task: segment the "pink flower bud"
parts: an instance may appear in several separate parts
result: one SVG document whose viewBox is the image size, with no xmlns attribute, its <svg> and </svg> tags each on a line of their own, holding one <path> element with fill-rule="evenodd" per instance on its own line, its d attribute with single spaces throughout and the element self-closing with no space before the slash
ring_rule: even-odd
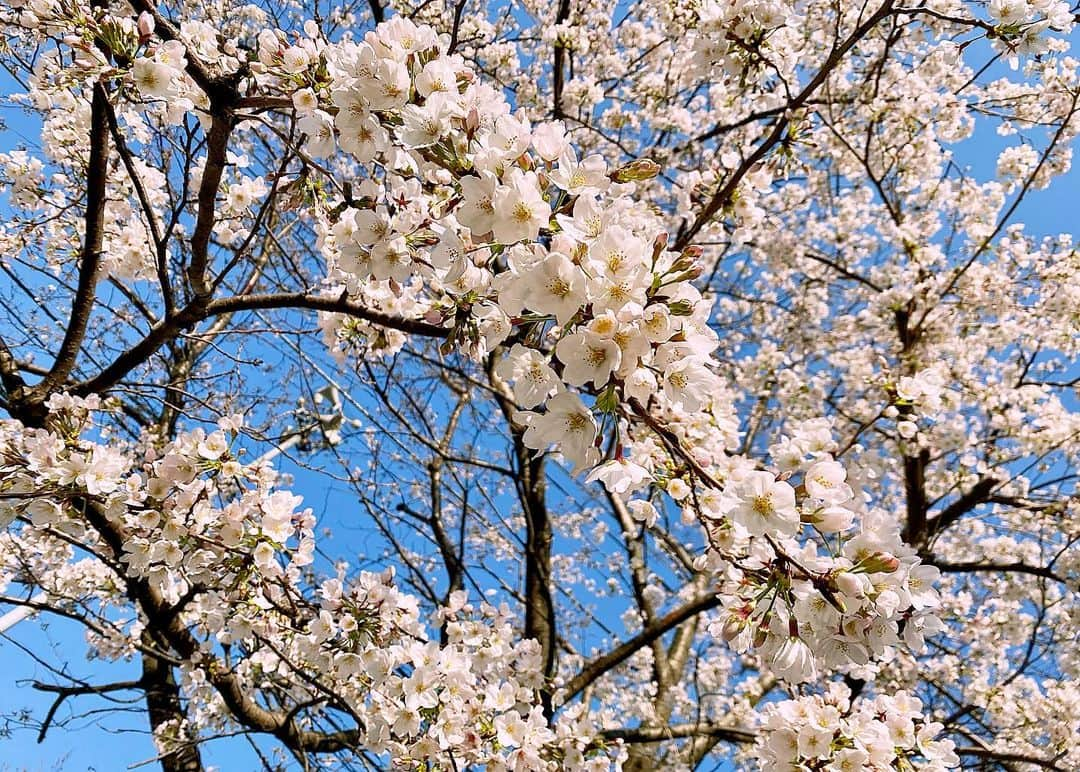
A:
<svg viewBox="0 0 1080 772">
<path fill-rule="evenodd" d="M 147 38 L 151 36 L 155 29 L 155 21 L 153 17 L 150 13 L 144 11 L 138 16 L 137 27 L 139 33 L 142 38 Z"/>
<path fill-rule="evenodd" d="M 861 561 L 858 565 L 862 570 L 871 573 L 891 573 L 896 571 L 900 565 L 899 559 L 887 552 L 879 551 L 869 556 Z"/>
</svg>

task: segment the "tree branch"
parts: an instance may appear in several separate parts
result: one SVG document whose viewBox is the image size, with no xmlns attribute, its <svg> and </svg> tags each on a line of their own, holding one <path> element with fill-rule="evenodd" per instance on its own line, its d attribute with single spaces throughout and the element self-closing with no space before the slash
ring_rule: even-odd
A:
<svg viewBox="0 0 1080 772">
<path fill-rule="evenodd" d="M 41 404 L 64 382 L 75 367 L 77 356 L 85 335 L 95 299 L 103 240 L 109 148 L 108 99 L 104 86 L 100 82 L 94 84 L 92 92 L 90 130 L 90 150 L 88 159 L 84 242 L 81 253 L 77 288 L 64 337 L 50 371 L 26 396 L 24 401 L 30 404 Z"/>
<path fill-rule="evenodd" d="M 217 106 L 212 112 L 212 123 L 207 136 L 207 157 L 197 197 L 198 207 L 195 227 L 191 238 L 192 258 L 187 270 L 187 276 L 197 302 L 208 302 L 212 292 L 212 287 L 207 274 L 209 259 L 209 245 L 215 221 L 216 202 L 226 162 L 228 141 L 235 121 L 230 106 Z"/>
<path fill-rule="evenodd" d="M 566 48 L 557 36 L 554 43 L 553 66 L 552 73 L 553 101 L 552 114 L 557 119 L 564 117 L 564 113 L 561 102 L 564 88 Z M 570 13 L 570 0 L 560 0 L 555 21 L 556 26 L 566 21 Z"/>
<path fill-rule="evenodd" d="M 1054 760 L 1049 760 L 1025 754 L 1005 752 L 972 746 L 955 748 L 956 753 L 961 756 L 971 756 L 994 761 L 1013 762 L 1030 764 L 1058 772 L 1065 772 L 1065 768 L 1058 766 Z"/>
<path fill-rule="evenodd" d="M 1048 566 L 1036 566 L 1019 561 L 1010 563 L 999 563 L 975 561 L 953 562 L 938 560 L 931 557 L 927 561 L 943 572 L 950 573 L 1003 573 L 1008 572 L 1021 573 L 1052 580 L 1065 585 L 1069 584 L 1068 580 Z M 1080 587 L 1076 588 L 1080 591 Z"/>
<path fill-rule="evenodd" d="M 625 728 L 605 730 L 601 733 L 604 738 L 610 740 L 621 740 L 627 743 L 648 743 L 683 738 L 709 737 L 736 743 L 754 743 L 757 739 L 757 732 L 748 729 L 704 722 L 670 726 Z"/>
<path fill-rule="evenodd" d="M 986 476 L 977 481 L 968 492 L 962 495 L 926 523 L 926 532 L 928 538 L 944 530 L 979 505 L 989 500 L 990 494 L 999 485 L 1000 481 L 994 477 Z"/>
<path fill-rule="evenodd" d="M 354 304 L 343 297 L 336 298 L 299 292 L 236 296 L 212 301 L 203 305 L 193 301 L 170 318 L 161 321 L 151 329 L 147 336 L 123 353 L 111 364 L 91 379 L 75 384 L 70 390 L 79 395 L 100 393 L 116 384 L 135 368 L 144 363 L 167 342 L 206 318 L 240 311 L 290 308 L 316 310 L 344 314 L 380 326 L 419 336 L 443 338 L 450 333 L 448 329 L 420 321 L 397 317 Z"/>
<path fill-rule="evenodd" d="M 881 21 L 892 13 L 892 0 L 885 0 L 879 9 L 853 31 L 851 35 L 833 50 L 815 75 L 799 94 L 789 101 L 784 114 L 775 121 L 769 135 L 740 164 L 689 227 L 681 231 L 672 249 L 679 252 L 690 244 L 700 231 L 718 211 L 728 204 L 745 175 L 781 140 L 790 123 L 790 113 L 801 108 L 819 87 L 824 83 L 846 54 Z"/>
<path fill-rule="evenodd" d="M 698 599 L 687 603 L 658 618 L 654 624 L 646 627 L 635 636 L 587 664 L 563 686 L 563 704 L 567 703 L 576 696 L 587 686 L 600 677 L 626 660 L 642 647 L 647 645 L 684 621 L 698 614 L 717 607 L 720 603 L 719 597 L 711 593 Z"/>
<path fill-rule="evenodd" d="M 546 500 L 546 485 L 545 454 L 535 453 L 523 443 L 524 432 L 515 426 L 512 417 L 517 408 L 512 394 L 494 372 L 498 351 L 488 358 L 488 378 L 499 393 L 498 402 L 510 428 L 518 475 L 516 485 L 526 524 L 526 539 L 524 549 L 525 573 L 525 605 L 524 636 L 537 641 L 541 647 L 541 660 L 545 683 L 541 691 L 541 703 L 546 717 L 550 720 L 554 712 L 551 689 L 551 682 L 556 673 L 557 625 L 551 587 L 551 561 L 553 533 Z"/>
</svg>

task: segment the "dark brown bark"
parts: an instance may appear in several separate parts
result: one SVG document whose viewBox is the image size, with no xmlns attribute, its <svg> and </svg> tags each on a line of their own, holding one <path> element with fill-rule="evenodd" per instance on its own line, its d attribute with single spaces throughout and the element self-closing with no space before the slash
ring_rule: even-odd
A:
<svg viewBox="0 0 1080 772">
<path fill-rule="evenodd" d="M 405 319 L 365 308 L 344 299 L 300 293 L 273 293 L 269 294 L 233 296 L 205 303 L 194 301 L 169 318 L 161 321 L 140 341 L 123 353 L 99 374 L 88 380 L 74 385 L 70 390 L 80 395 L 102 392 L 116 385 L 134 369 L 147 361 L 169 341 L 179 336 L 182 331 L 210 317 L 248 310 L 286 308 L 303 308 L 343 313 L 382 326 L 421 336 L 434 337 L 445 337 L 450 333 L 448 329 L 416 320 Z"/>
<path fill-rule="evenodd" d="M 553 104 L 552 108 L 553 116 L 557 119 L 565 116 L 561 103 L 564 88 L 567 53 L 560 40 L 556 38 L 554 46 L 552 78 L 553 92 Z M 556 25 L 563 23 L 569 18 L 570 10 L 570 0 L 560 0 L 555 21 Z"/>
<path fill-rule="evenodd" d="M 552 698 L 549 686 L 556 672 L 556 623 L 551 588 L 552 529 L 546 502 L 545 455 L 534 455 L 522 442 L 520 432 L 514 431 L 514 442 L 521 473 L 519 491 L 526 522 L 525 567 L 525 637 L 540 642 L 542 653 L 542 670 L 546 683 L 541 692 L 541 701 L 545 716 L 550 719 L 553 713 Z"/>
<path fill-rule="evenodd" d="M 607 672 L 624 662 L 636 652 L 687 620 L 705 611 L 715 608 L 721 604 L 716 593 L 710 593 L 694 601 L 689 602 L 669 612 L 656 620 L 655 624 L 647 627 L 630 639 L 585 665 L 565 686 L 564 701 L 568 702 L 575 697 L 590 684 Z"/>
<path fill-rule="evenodd" d="M 100 260 L 103 242 L 109 150 L 108 96 L 103 85 L 97 82 L 92 88 L 89 154 L 87 170 L 86 207 L 84 222 L 84 240 L 81 252 L 77 287 L 64 337 L 50 370 L 22 401 L 37 413 L 42 413 L 41 404 L 64 383 L 76 364 L 78 354 L 83 342 L 96 297 L 96 286 L 100 273 Z"/>
<path fill-rule="evenodd" d="M 145 652 L 141 654 L 142 676 L 141 683 L 144 690 L 150 727 L 155 733 L 171 722 L 182 720 L 185 714 L 177 684 L 171 666 L 160 659 Z M 202 772 L 203 766 L 198 745 L 185 743 L 174 751 L 161 756 L 159 760 L 163 772 Z M 145 642 L 151 646 L 160 644 L 151 638 Z"/>
</svg>

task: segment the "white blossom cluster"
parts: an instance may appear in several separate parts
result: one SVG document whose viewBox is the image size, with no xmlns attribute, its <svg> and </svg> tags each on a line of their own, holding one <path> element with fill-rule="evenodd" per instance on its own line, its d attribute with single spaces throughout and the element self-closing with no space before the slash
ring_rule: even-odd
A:
<svg viewBox="0 0 1080 772">
<path fill-rule="evenodd" d="M 1073 15 L 1062 0 L 929 3 L 643 2 L 614 25 L 591 3 L 533 35 L 471 13 L 447 35 L 453 4 L 424 4 L 361 33 L 328 31 L 312 18 L 279 30 L 256 4 L 230 9 L 221 25 L 69 0 L 14 0 L 0 11 L 12 38 L 37 45 L 22 102 L 43 115 L 42 150 L 0 153 L 0 183 L 14 214 L 0 229 L 0 266 L 31 244 L 43 275 L 71 272 L 87 259 L 79 239 L 92 93 L 107 94 L 111 121 L 98 280 L 136 302 L 154 332 L 176 319 L 140 301 L 144 288 L 183 286 L 188 247 L 166 254 L 209 214 L 210 290 L 233 290 L 230 269 L 250 264 L 272 200 L 315 242 L 306 266 L 260 268 L 232 300 L 241 302 L 285 276 L 303 289 L 288 296 L 316 309 L 326 346 L 348 368 L 402 352 L 413 328 L 443 339 L 439 354 L 485 368 L 510 423 L 530 451 L 553 454 L 627 513 L 622 530 L 663 541 L 691 579 L 679 593 L 651 574 L 626 617 L 629 635 L 668 599 L 715 599 L 702 636 L 731 646 L 740 667 L 805 695 L 767 708 L 757 754 L 766 769 L 945 769 L 959 761 L 911 692 L 852 699 L 835 683 L 820 697 L 808 683 L 844 676 L 901 688 L 929 677 L 986 710 L 1001 752 L 1044 758 L 1028 727 L 1043 725 L 1067 765 L 1076 690 L 1053 682 L 1076 674 L 1074 580 L 1079 567 L 1075 481 L 1078 417 L 1071 399 L 1080 326 L 1080 255 L 1067 236 L 1038 241 L 1007 221 L 1017 200 L 1070 168 L 1080 63 L 1064 54 Z M 626 756 L 604 733 L 629 721 L 591 696 L 544 716 L 545 679 L 537 642 L 524 639 L 509 611 L 453 593 L 430 626 L 390 573 L 315 578 L 315 518 L 268 467 L 238 461 L 239 418 L 163 442 L 123 443 L 93 420 L 101 401 L 53 394 L 46 428 L 0 423 L 0 577 L 5 585 L 41 586 L 53 604 L 96 620 L 87 635 L 96 655 L 131 656 L 147 624 L 164 626 L 179 657 L 193 722 L 162 742 L 259 721 L 237 693 L 288 695 L 288 702 L 349 713 L 364 734 L 339 740 L 407 764 L 484 765 L 492 769 L 610 769 Z M 630 704 L 642 727 L 677 703 L 684 715 L 735 680 L 731 668 L 697 663 L 705 680 L 676 694 L 618 694 L 618 674 L 599 688 L 612 704 Z M 971 134 L 976 114 L 1025 139 L 1001 150 L 991 182 L 960 173 L 948 145 Z M 983 86 L 964 58 L 974 47 L 977 35 L 1024 76 Z M 181 170 L 131 150 L 188 134 L 190 163 Z M 574 61 L 552 102 L 544 92 L 552 48 Z M 177 609 L 178 624 L 132 616 L 130 588 L 146 588 L 135 607 Z M 181 287 L 193 325 L 212 316 L 199 293 Z M 666 517 L 673 509 L 703 549 L 691 556 Z M 1026 643 L 1020 670 L 1048 658 L 1039 678 L 1009 672 Z M 287 155 L 280 170 L 261 157 L 266 141 Z M 1037 128 L 1058 127 L 1044 148 L 1026 138 Z M 925 640 L 940 633 L 953 639 L 927 656 Z M 528 0 L 522 13 L 546 19 L 549 9 Z"/>
<path fill-rule="evenodd" d="M 956 767 L 959 761 L 952 741 L 935 739 L 942 725 L 925 719 L 920 699 L 902 691 L 890 696 L 851 699 L 850 690 L 841 683 L 833 683 L 825 694 L 806 696 L 767 706 L 764 732 L 760 741 L 762 770 L 826 770 L 830 772 L 854 772 L 858 770 L 922 770 L 926 772 L 939 772 Z"/>
<path fill-rule="evenodd" d="M 375 754 L 389 754 L 397 763 L 447 760 L 518 770 L 562 769 L 607 770 L 620 758 L 621 748 L 597 740 L 599 714 L 568 710 L 549 726 L 535 696 L 543 682 L 538 643 L 517 636 L 508 608 L 470 604 L 464 591 L 455 592 L 436 620 L 445 642 L 431 640 L 416 598 L 396 589 L 392 568 L 380 574 L 363 571 L 347 580 L 342 572 L 309 588 L 304 569 L 313 561 L 315 521 L 310 509 L 298 511 L 300 497 L 273 487 L 277 474 L 267 465 L 241 465 L 232 449 L 242 424 L 239 418 L 225 419 L 214 433 L 195 430 L 160 448 L 151 443 L 126 449 L 89 440 L 101 400 L 60 395 L 51 399 L 49 426 L 35 431 L 10 420 L 0 423 L 0 522 L 23 518 L 32 527 L 1 535 L 0 581 L 4 588 L 33 574 L 55 604 L 93 611 L 102 621 L 87 636 L 101 657 L 122 658 L 131 654 L 145 620 L 110 616 L 105 609 L 123 606 L 122 581 L 145 580 L 157 597 L 182 610 L 173 645 L 197 647 L 181 670 L 194 724 L 227 730 L 233 720 L 221 696 L 224 673 L 254 691 L 263 683 L 286 684 L 301 673 L 310 684 L 305 695 L 286 687 L 296 701 L 324 698 L 328 688 L 336 704 L 357 718 L 364 731 L 356 740 Z M 91 508 L 125 534 L 120 546 L 105 542 L 84 513 Z M 107 559 L 78 559 L 67 540 L 75 538 Z M 187 727 L 167 727 L 170 733 L 157 738 L 164 751 L 186 736 Z M 186 605 L 181 600 L 197 589 L 198 597 Z"/>
<path fill-rule="evenodd" d="M 327 110 L 308 110 L 309 151 L 318 157 L 329 155 L 338 141 L 362 163 L 380 162 L 353 191 L 366 206 L 344 202 L 330 214 L 324 247 L 349 288 L 374 284 L 403 301 L 402 285 L 424 282 L 411 315 L 454 324 L 452 334 L 479 356 L 512 336 L 516 341 L 496 372 L 511 384 L 526 445 L 539 451 L 553 446 L 578 471 L 590 469 L 612 491 L 625 497 L 657 481 L 712 532 L 716 569 L 729 571 L 731 612 L 742 624 L 728 623 L 727 636 L 741 652 L 754 644 L 781 675 L 797 682 L 815 677 L 818 659 L 827 667 L 860 666 L 899 642 L 899 624 L 907 618 L 906 639 L 921 647 L 922 629 L 935 630 L 933 569 L 923 567 L 882 514 L 866 511 L 846 481 L 846 470 L 829 456 L 831 437 L 791 444 L 788 453 L 799 453 L 784 476 L 727 456 L 727 410 L 710 357 L 718 340 L 707 324 L 712 304 L 691 283 L 701 273 L 696 251 L 670 252 L 654 217 L 634 201 L 632 180 L 652 177 L 657 169 L 644 161 L 611 171 L 600 155 L 578 159 L 558 122 L 536 127 L 514 116 L 502 96 L 476 79 L 460 58 L 444 54 L 433 31 L 397 18 L 367 35 L 365 42 L 323 48 L 329 82 L 317 83 Z M 293 58 L 308 57 L 267 34 L 260 39 L 260 59 L 285 87 Z M 932 403 L 938 385 L 930 375 L 905 379 L 898 388 L 899 404 Z M 712 428 L 699 442 L 680 438 L 681 426 L 699 421 Z M 799 492 L 787 478 L 794 470 L 805 473 Z M 629 504 L 647 522 L 647 500 Z M 828 537 L 845 532 L 842 549 L 833 549 Z M 861 513 L 860 532 L 849 533 Z"/>
</svg>

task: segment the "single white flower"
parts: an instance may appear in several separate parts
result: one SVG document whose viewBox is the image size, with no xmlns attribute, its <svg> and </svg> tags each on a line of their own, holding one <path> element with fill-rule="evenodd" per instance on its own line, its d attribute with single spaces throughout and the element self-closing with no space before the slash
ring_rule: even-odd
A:
<svg viewBox="0 0 1080 772">
<path fill-rule="evenodd" d="M 753 536 L 761 536 L 765 534 L 791 536 L 798 532 L 800 521 L 794 490 L 786 481 L 777 481 L 772 473 L 764 471 L 755 471 L 749 473 L 738 485 L 735 492 L 738 501 L 731 511 L 730 516 L 734 522 L 742 526 Z"/>
<path fill-rule="evenodd" d="M 539 236 L 540 229 L 547 226 L 551 213 L 548 203 L 544 200 L 535 175 L 532 171 L 527 173 L 515 168 L 510 171 L 503 184 L 497 188 L 492 198 L 494 213 L 492 232 L 496 241 L 503 244 L 512 244 L 523 239 L 534 240 Z"/>
<path fill-rule="evenodd" d="M 586 301 L 585 277 L 582 271 L 567 256 L 557 252 L 551 252 L 545 259 L 523 274 L 521 281 L 526 288 L 525 305 L 534 312 L 553 315 L 559 325 L 566 325 Z"/>
<path fill-rule="evenodd" d="M 318 100 L 314 91 L 310 88 L 304 88 L 293 93 L 292 98 L 292 102 L 295 109 L 300 113 L 307 113 L 318 109 Z"/>
<path fill-rule="evenodd" d="M 135 61 L 132 74 L 141 95 L 148 98 L 161 99 L 167 97 L 170 93 L 172 82 L 178 73 L 173 67 L 153 59 L 145 58 L 140 58 Z"/>
<path fill-rule="evenodd" d="M 562 378 L 569 384 L 580 386 L 592 382 L 598 389 L 607 384 L 613 371 L 620 365 L 621 349 L 613 340 L 602 338 L 588 331 L 573 333 L 562 338 L 556 346 L 555 353 L 564 366 Z"/>
<path fill-rule="evenodd" d="M 804 484 L 808 495 L 827 504 L 841 504 L 853 498 L 853 493 L 849 485 L 844 482 L 847 474 L 843 466 L 834 460 L 821 460 L 811 465 L 806 471 Z"/>
<path fill-rule="evenodd" d="M 516 343 L 511 349 L 508 356 L 496 366 L 496 374 L 502 379 L 513 383 L 514 398 L 522 407 L 531 408 L 540 404 L 560 388 L 561 382 L 544 356 L 538 351 Z"/>
<path fill-rule="evenodd" d="M 518 413 L 517 418 L 529 422 L 523 438 L 524 445 L 540 451 L 554 445 L 572 465 L 575 473 L 593 465 L 599 460 L 599 451 L 595 445 L 597 424 L 592 414 L 577 395 L 564 390 L 547 401 L 545 413 Z"/>
</svg>

